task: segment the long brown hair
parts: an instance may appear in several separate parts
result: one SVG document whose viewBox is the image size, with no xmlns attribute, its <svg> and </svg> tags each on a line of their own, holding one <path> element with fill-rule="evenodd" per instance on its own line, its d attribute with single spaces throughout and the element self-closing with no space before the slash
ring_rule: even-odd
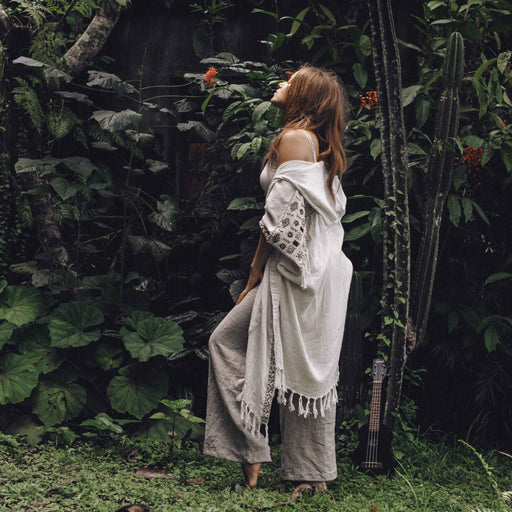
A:
<svg viewBox="0 0 512 512">
<path fill-rule="evenodd" d="M 319 162 L 324 160 L 329 170 L 327 182 L 331 195 L 334 200 L 333 183 L 334 177 L 338 176 L 340 180 L 347 167 L 347 159 L 342 143 L 345 127 L 346 113 L 345 108 L 346 102 L 343 88 L 337 75 L 333 72 L 307 65 L 302 65 L 293 75 L 288 87 L 284 112 L 284 128 L 273 142 L 267 155 L 268 161 L 273 165 L 277 165 L 279 146 L 284 131 L 291 129 L 302 129 L 314 132 L 318 138 L 320 151 L 318 157 Z"/>
</svg>

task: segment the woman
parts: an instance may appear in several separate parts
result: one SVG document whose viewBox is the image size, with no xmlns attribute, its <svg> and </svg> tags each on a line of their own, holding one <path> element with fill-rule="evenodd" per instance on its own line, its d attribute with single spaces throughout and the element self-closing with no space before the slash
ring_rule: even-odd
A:
<svg viewBox="0 0 512 512">
<path fill-rule="evenodd" d="M 298 483 L 296 494 L 308 488 L 317 491 L 327 488 L 325 482 L 337 477 L 334 435 L 338 368 L 352 269 L 352 264 L 342 252 L 343 232 L 340 220 L 345 210 L 346 198 L 339 182 L 346 167 L 346 158 L 341 142 L 344 129 L 343 91 L 335 74 L 309 66 L 303 66 L 286 82 L 280 83 L 271 101 L 284 109 L 285 127 L 272 144 L 260 181 L 266 192 L 265 212 L 260 222 L 262 232 L 252 264 L 248 281 L 235 306 L 213 332 L 209 343 L 210 361 L 204 453 L 241 463 L 247 486 L 255 488 L 261 463 L 270 461 L 267 427 L 272 400 L 276 391 L 279 405 L 282 446 L 281 477 Z"/>
</svg>

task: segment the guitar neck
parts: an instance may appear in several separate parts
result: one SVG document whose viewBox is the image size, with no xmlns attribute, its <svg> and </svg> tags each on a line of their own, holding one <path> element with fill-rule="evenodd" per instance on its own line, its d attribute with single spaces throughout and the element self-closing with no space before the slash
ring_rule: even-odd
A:
<svg viewBox="0 0 512 512">
<path fill-rule="evenodd" d="M 369 424 L 369 430 L 371 431 L 378 432 L 380 427 L 381 405 L 381 401 L 382 381 L 377 382 L 373 381 L 372 395 L 371 410 Z"/>
</svg>

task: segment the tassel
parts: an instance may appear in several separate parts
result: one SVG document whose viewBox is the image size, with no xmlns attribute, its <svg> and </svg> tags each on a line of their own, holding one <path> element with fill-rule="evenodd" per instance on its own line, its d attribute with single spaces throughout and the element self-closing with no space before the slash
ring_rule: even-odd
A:
<svg viewBox="0 0 512 512">
<path fill-rule="evenodd" d="M 279 389 L 277 399 L 278 403 L 283 404 L 281 405 L 286 405 L 287 401 L 282 389 Z"/>
<path fill-rule="evenodd" d="M 303 416 L 305 415 L 305 411 L 304 407 L 302 403 L 302 398 L 303 398 L 300 394 L 299 399 L 299 416 Z"/>
<path fill-rule="evenodd" d="M 304 417 L 306 418 L 311 415 L 310 408 L 310 403 L 311 399 L 309 397 L 306 402 L 305 411 Z"/>
<path fill-rule="evenodd" d="M 289 411 L 292 412 L 296 410 L 296 409 L 293 403 L 293 397 L 294 393 L 292 391 L 288 399 L 289 405 Z"/>
<path fill-rule="evenodd" d="M 318 415 L 318 411 L 316 405 L 316 403 L 318 399 L 314 399 L 313 402 L 313 415 L 315 419 L 316 419 Z"/>
</svg>

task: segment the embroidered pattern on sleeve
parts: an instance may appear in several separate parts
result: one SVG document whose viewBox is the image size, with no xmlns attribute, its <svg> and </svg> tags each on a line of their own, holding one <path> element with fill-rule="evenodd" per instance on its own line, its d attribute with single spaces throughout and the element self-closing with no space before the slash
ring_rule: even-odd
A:
<svg viewBox="0 0 512 512">
<path fill-rule="evenodd" d="M 305 270 L 309 264 L 306 242 L 306 205 L 303 197 L 297 189 L 293 194 L 281 218 L 276 226 L 270 232 L 265 226 L 263 220 L 260 220 L 259 224 L 267 242 L 278 250 L 298 266 L 300 270 Z"/>
</svg>

